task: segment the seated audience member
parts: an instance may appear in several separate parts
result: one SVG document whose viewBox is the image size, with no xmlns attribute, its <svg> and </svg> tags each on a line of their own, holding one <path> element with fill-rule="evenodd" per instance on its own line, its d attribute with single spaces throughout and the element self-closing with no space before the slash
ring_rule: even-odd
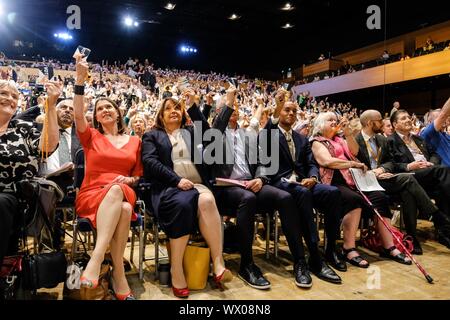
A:
<svg viewBox="0 0 450 320">
<path fill-rule="evenodd" d="M 450 134 L 446 131 L 448 126 L 450 125 L 450 99 L 448 99 L 441 111 L 437 110 L 429 112 L 428 121 L 430 122 L 425 129 L 421 132 L 420 136 L 424 139 L 426 144 L 432 146 L 436 151 L 442 160 L 442 164 L 450 168 Z"/>
<path fill-rule="evenodd" d="M 321 54 L 320 55 L 318 59 L 318 61 L 322 61 L 326 59 L 325 55 L 323 53 Z"/>
<path fill-rule="evenodd" d="M 383 123 L 382 130 L 382 134 L 386 137 L 388 137 L 393 134 L 393 128 L 392 126 L 389 118 L 386 118 L 382 120 L 382 125 Z"/>
<path fill-rule="evenodd" d="M 12 119 L 17 109 L 19 93 L 15 83 L 11 81 L 0 80 L 0 206 L 0 263 L 5 255 L 16 254 L 18 244 L 20 221 L 19 199 L 23 196 L 18 189 L 18 182 L 36 177 L 42 155 L 47 156 L 46 150 L 51 154 L 56 149 L 59 139 L 59 135 L 56 108 L 56 102 L 61 93 L 60 84 L 52 82 L 46 84 L 48 96 L 48 124 L 47 128 L 48 136 L 48 150 L 44 142 L 44 138 L 32 123 L 17 119 Z"/>
<path fill-rule="evenodd" d="M 434 49 L 434 41 L 430 38 L 432 37 L 428 37 L 425 44 L 423 48 L 423 51 L 432 51 L 430 50 Z"/>
<path fill-rule="evenodd" d="M 393 114 L 391 118 L 391 122 L 395 131 L 388 139 L 389 148 L 393 157 L 394 167 L 396 172 L 413 172 L 415 178 L 424 189 L 436 200 L 436 205 L 444 212 L 444 217 L 434 217 L 434 222 L 439 225 L 443 225 L 449 223 L 450 211 L 450 168 L 440 164 L 441 160 L 438 154 L 420 136 L 412 135 L 411 131 L 413 127 L 411 119 L 407 111 L 401 109 Z M 446 241 L 440 241 L 450 248 L 449 243 L 445 244 Z"/>
<path fill-rule="evenodd" d="M 390 56 L 387 50 L 384 50 L 383 54 L 381 55 L 381 59 L 384 61 L 388 61 L 390 57 Z"/>
<path fill-rule="evenodd" d="M 327 261 L 335 268 L 341 271 L 346 271 L 346 265 L 335 252 L 335 244 L 339 228 L 341 198 L 337 188 L 318 183 L 319 172 L 307 139 L 291 129 L 295 122 L 298 106 L 293 102 L 285 102 L 285 92 L 280 90 L 275 97 L 276 103 L 276 109 L 265 127 L 269 142 L 273 133 L 279 144 L 278 148 L 271 151 L 279 154 L 278 169 L 276 173 L 268 176 L 273 186 L 289 193 L 294 200 L 297 212 L 295 224 L 300 226 L 302 235 L 308 247 L 310 256 L 308 265 L 306 262 L 302 242 L 297 248 L 299 259 L 294 267 L 294 271 L 297 286 L 308 287 L 312 285 L 312 280 L 310 276 L 310 271 L 322 280 L 337 284 L 341 283 L 341 279 L 321 258 L 318 251 L 318 243 L 319 239 L 316 226 L 313 221 L 313 208 L 317 208 L 325 217 L 325 230 L 327 238 L 327 244 L 325 256 Z M 261 142 L 261 148 L 266 147 Z"/>
<path fill-rule="evenodd" d="M 386 138 L 380 134 L 382 129 L 382 116 L 377 110 L 366 110 L 361 116 L 362 131 L 356 138 L 359 147 L 359 151 L 357 155 L 358 159 L 374 172 L 381 186 L 385 189 L 388 195 L 399 194 L 402 201 L 403 215 L 403 220 L 405 224 L 406 232 L 413 237 L 414 247 L 413 254 L 422 254 L 422 250 L 416 235 L 417 219 L 417 210 L 427 216 L 442 216 L 436 220 L 442 220 L 443 215 L 429 197 L 426 192 L 412 175 L 408 174 L 403 174 L 393 175 L 394 167 Z M 448 237 L 444 229 L 449 226 L 440 226 L 436 224 L 436 230 L 440 230 L 444 237 Z"/>
<path fill-rule="evenodd" d="M 133 135 L 134 135 L 142 139 L 147 127 L 147 121 L 144 115 L 138 113 L 133 116 L 130 120 L 130 121 L 129 125 L 132 130 Z"/>
<path fill-rule="evenodd" d="M 342 223 L 344 232 L 344 240 L 343 251 L 346 261 L 358 267 L 367 268 L 369 263 L 359 255 L 355 247 L 355 238 L 361 216 L 373 217 L 384 249 L 380 255 L 403 264 L 412 264 L 411 260 L 398 250 L 394 244 L 391 234 L 357 190 L 349 168 L 357 168 L 366 171 L 368 167 L 353 157 L 358 153 L 358 145 L 345 119 L 338 125 L 337 117 L 333 112 L 320 113 L 314 123 L 312 151 L 320 167 L 320 176 L 323 183 L 338 188 L 341 194 L 344 214 Z M 387 197 L 382 191 L 363 192 L 370 200 L 386 222 L 390 224 L 390 211 Z M 346 140 L 337 135 L 340 126 L 342 127 Z"/>
<path fill-rule="evenodd" d="M 202 135 L 207 127 L 205 119 L 198 108 L 193 90 L 188 90 L 180 101 L 170 98 L 164 99 L 156 117 L 155 129 L 144 134 L 143 139 L 142 158 L 144 165 L 145 179 L 152 183 L 151 194 L 151 201 L 155 215 L 158 217 L 161 227 L 169 238 L 171 251 L 171 273 L 173 294 L 178 297 L 189 297 L 189 292 L 183 270 L 183 256 L 191 234 L 195 233 L 198 226 L 210 249 L 213 266 L 214 280 L 220 288 L 224 282 L 232 281 L 232 273 L 226 268 L 222 255 L 221 221 L 214 197 L 210 189 L 209 173 L 207 167 L 200 163 L 193 161 L 203 158 L 194 140 L 194 135 Z M 186 105 L 190 118 L 202 119 L 201 131 L 197 125 L 191 126 L 186 126 L 187 118 L 184 105 Z M 221 132 L 225 130 L 226 124 L 219 124 Z"/>
<path fill-rule="evenodd" d="M 98 232 L 94 250 L 80 280 L 80 286 L 88 288 L 96 288 L 99 284 L 99 278 L 100 268 L 106 252 L 109 246 L 111 254 L 113 267 L 111 282 L 117 300 L 135 300 L 126 279 L 123 261 L 123 256 L 129 234 L 130 220 L 138 218 L 133 211 L 136 200 L 136 195 L 132 187 L 136 185 L 142 173 L 142 166 L 140 154 L 141 148 L 141 140 L 124 134 L 125 125 L 119 108 L 114 101 L 104 97 L 97 99 L 94 107 L 93 120 L 94 128 L 89 127 L 85 114 L 84 105 L 84 88 L 85 82 L 88 77 L 89 64 L 78 55 L 76 59 L 76 76 L 74 104 L 75 121 L 77 133 L 85 155 L 85 175 L 79 192 L 76 199 L 76 213 L 81 217 L 89 219 Z"/>
</svg>

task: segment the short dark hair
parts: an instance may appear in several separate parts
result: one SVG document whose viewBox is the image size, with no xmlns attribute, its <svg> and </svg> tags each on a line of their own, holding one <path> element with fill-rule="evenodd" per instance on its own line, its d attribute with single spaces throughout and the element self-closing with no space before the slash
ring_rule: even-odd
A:
<svg viewBox="0 0 450 320">
<path fill-rule="evenodd" d="M 125 131 L 125 126 L 123 120 L 122 113 L 117 104 L 112 100 L 106 97 L 102 97 L 97 99 L 94 106 L 93 115 L 93 122 L 94 128 L 98 129 L 99 132 L 103 134 L 105 132 L 104 131 L 101 125 L 96 119 L 96 108 L 99 102 L 102 101 L 107 101 L 114 107 L 118 114 L 117 127 L 118 125 L 118 133 L 122 135 Z"/>
<path fill-rule="evenodd" d="M 176 105 L 180 102 L 172 97 L 168 97 L 163 100 L 159 109 L 157 113 L 155 121 L 154 128 L 158 129 L 165 130 L 164 119 L 164 111 L 168 102 L 170 101 L 174 104 Z M 187 115 L 185 111 L 183 109 L 182 116 L 181 124 L 180 128 L 182 128 L 186 125 L 187 121 Z"/>
<path fill-rule="evenodd" d="M 399 117 L 401 113 L 406 113 L 410 114 L 404 109 L 400 109 L 396 111 L 391 115 L 390 120 L 391 124 L 394 124 L 392 123 L 397 122 L 398 118 Z"/>
</svg>

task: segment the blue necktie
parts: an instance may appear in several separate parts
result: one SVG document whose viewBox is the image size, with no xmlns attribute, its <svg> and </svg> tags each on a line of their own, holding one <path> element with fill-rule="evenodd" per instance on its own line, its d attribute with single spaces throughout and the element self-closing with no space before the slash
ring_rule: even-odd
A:
<svg viewBox="0 0 450 320">
<path fill-rule="evenodd" d="M 371 169 L 373 169 L 377 168 L 378 164 L 377 163 L 378 155 L 378 151 L 375 139 L 375 135 L 368 140 L 370 148 L 371 148 L 371 152 L 369 152 L 371 167 Z"/>
</svg>

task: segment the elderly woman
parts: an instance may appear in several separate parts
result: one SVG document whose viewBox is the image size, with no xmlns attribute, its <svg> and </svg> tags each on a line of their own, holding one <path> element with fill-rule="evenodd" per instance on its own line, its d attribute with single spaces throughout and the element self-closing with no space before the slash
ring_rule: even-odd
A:
<svg viewBox="0 0 450 320">
<path fill-rule="evenodd" d="M 146 131 L 147 125 L 147 121 L 144 115 L 139 113 L 136 113 L 130 120 L 129 126 L 130 126 L 135 136 L 139 137 L 141 139 Z"/>
<path fill-rule="evenodd" d="M 0 191 L 0 263 L 9 248 L 17 248 L 17 236 L 10 237 L 15 233 L 15 224 L 18 220 L 19 209 L 18 204 L 18 199 L 21 195 L 17 192 L 17 183 L 22 180 L 32 178 L 38 173 L 39 163 L 42 158 L 41 153 L 46 150 L 50 153 L 56 149 L 59 139 L 59 128 L 55 106 L 61 91 L 60 85 L 53 82 L 46 83 L 48 98 L 47 128 L 48 136 L 48 143 L 44 143 L 45 139 L 41 139 L 41 133 L 34 127 L 32 123 L 16 119 L 12 119 L 16 112 L 18 103 L 19 93 L 14 82 L 0 80 Z"/>
<path fill-rule="evenodd" d="M 346 120 L 343 120 L 338 126 L 338 120 L 336 114 L 332 112 L 320 113 L 314 123 L 312 149 L 314 155 L 320 167 L 320 172 L 322 183 L 334 185 L 341 191 L 344 207 L 343 227 L 344 237 L 343 251 L 346 261 L 358 267 L 367 268 L 370 264 L 359 255 L 355 247 L 355 237 L 362 213 L 369 216 L 373 216 L 373 211 L 357 191 L 352 177 L 348 168 L 357 168 L 367 170 L 365 165 L 357 161 L 354 155 L 358 153 L 358 145 Z M 376 224 L 384 250 L 380 255 L 386 257 L 403 264 L 412 264 L 409 259 L 395 247 L 392 236 L 379 219 L 375 218 Z M 385 194 L 378 191 L 364 192 L 383 217 L 389 223 L 390 212 L 387 198 Z M 341 127 L 344 133 L 346 140 L 338 136 Z"/>
<path fill-rule="evenodd" d="M 201 144 L 199 145 L 196 138 L 201 137 L 208 126 L 205 119 L 200 112 L 195 101 L 195 94 L 192 90 L 188 90 L 180 102 L 173 98 L 164 98 L 156 117 L 155 129 L 144 134 L 143 140 L 142 157 L 146 179 L 152 183 L 151 198 L 154 214 L 158 216 L 161 227 L 170 240 L 172 288 L 175 296 L 185 298 L 189 296 L 189 292 L 183 269 L 183 256 L 190 235 L 196 231 L 198 226 L 210 249 L 213 266 L 214 279 L 219 287 L 223 283 L 231 280 L 232 274 L 225 266 L 222 253 L 221 221 L 214 197 L 210 189 L 209 175 L 206 167 L 202 165 Z M 187 126 L 187 116 L 185 110 L 186 104 L 190 118 L 203 120 L 202 126 Z M 221 129 L 225 130 L 226 125 Z"/>
<path fill-rule="evenodd" d="M 110 250 L 113 264 L 112 281 L 112 287 L 118 300 L 135 300 L 128 285 L 123 264 L 123 256 L 129 234 L 130 220 L 137 218 L 133 210 L 136 200 L 136 194 L 132 188 L 137 182 L 142 173 L 141 155 L 141 142 L 139 138 L 126 135 L 121 113 L 115 102 L 107 98 L 101 98 L 97 99 L 94 106 L 93 121 L 93 129 L 89 125 L 84 112 L 84 85 L 88 72 L 88 63 L 78 56 L 76 67 L 77 76 L 75 86 L 74 108 L 77 133 L 85 155 L 86 169 L 82 185 L 76 199 L 76 209 L 77 215 L 89 219 L 97 231 L 96 244 L 90 260 L 81 278 L 81 286 L 88 288 L 97 288 L 101 264 L 108 246 Z"/>
</svg>

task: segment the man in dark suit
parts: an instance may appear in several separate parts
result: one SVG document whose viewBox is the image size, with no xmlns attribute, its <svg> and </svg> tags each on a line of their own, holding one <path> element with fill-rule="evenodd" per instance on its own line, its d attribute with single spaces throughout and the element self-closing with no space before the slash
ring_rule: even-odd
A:
<svg viewBox="0 0 450 320">
<path fill-rule="evenodd" d="M 403 110 L 397 110 L 391 117 L 391 122 L 395 131 L 388 139 L 389 148 L 394 164 L 395 172 L 413 172 L 415 178 L 419 183 L 436 201 L 436 205 L 440 208 L 444 215 L 438 215 L 433 217 L 433 221 L 438 228 L 438 240 L 443 244 L 450 248 L 450 243 L 448 240 L 450 233 L 447 227 L 443 227 L 450 223 L 450 168 L 444 166 L 440 164 L 440 158 L 430 146 L 428 146 L 422 138 L 411 133 L 412 129 L 412 123 L 411 118 L 407 111 Z M 447 230 L 444 233 L 443 229 Z"/>
<path fill-rule="evenodd" d="M 403 218 L 407 233 L 413 237 L 414 243 L 414 254 L 422 254 L 422 249 L 416 236 L 417 218 L 417 210 L 428 216 L 438 217 L 437 220 L 445 220 L 444 215 L 431 200 L 424 189 L 420 185 L 414 177 L 414 175 L 404 173 L 393 176 L 394 168 L 394 164 L 390 153 L 387 139 L 382 135 L 383 119 L 379 111 L 373 110 L 367 110 L 361 114 L 360 119 L 362 126 L 361 132 L 356 138 L 359 148 L 357 156 L 360 161 L 367 165 L 374 173 L 377 177 L 381 186 L 391 195 L 399 195 L 402 201 L 403 213 Z M 450 239 L 445 235 L 442 231 L 442 244 L 450 243 Z M 442 226 L 434 225 L 438 231 Z"/>
<path fill-rule="evenodd" d="M 239 277 L 250 286 L 257 289 L 268 289 L 271 285 L 253 261 L 252 252 L 254 229 L 254 213 L 271 213 L 276 210 L 279 212 L 283 231 L 286 236 L 288 244 L 294 260 L 294 265 L 300 264 L 300 260 L 304 260 L 304 253 L 301 247 L 301 230 L 295 202 L 289 193 L 268 184 L 269 178 L 263 174 L 264 170 L 259 164 L 257 155 L 258 147 L 258 132 L 253 129 L 240 129 L 237 122 L 239 111 L 237 107 L 229 119 L 228 127 L 223 138 L 224 155 L 229 149 L 233 160 L 231 164 L 224 161 L 215 165 L 214 177 L 219 177 L 244 181 L 246 185 L 245 187 L 231 186 L 214 188 L 219 210 L 226 214 L 236 214 L 237 220 L 237 228 L 241 258 Z M 311 287 L 311 282 L 298 271 L 295 275 L 295 284 L 300 287 Z M 260 99 L 259 104 L 264 103 Z M 252 158 L 252 154 L 257 156 Z"/>
<path fill-rule="evenodd" d="M 322 259 L 319 254 L 318 247 L 319 238 L 317 229 L 313 219 L 313 207 L 318 209 L 325 215 L 325 230 L 327 238 L 326 258 L 337 270 L 346 271 L 345 263 L 337 255 L 335 251 L 335 243 L 339 229 L 339 221 L 342 214 L 340 191 L 336 188 L 318 183 L 319 171 L 311 150 L 309 142 L 306 138 L 291 129 L 296 120 L 298 105 L 293 102 L 285 102 L 285 91 L 280 90 L 275 97 L 276 107 L 273 116 L 266 125 L 265 132 L 269 137 L 273 135 L 278 136 L 278 145 L 276 149 L 267 151 L 273 159 L 275 153 L 279 153 L 278 172 L 269 176 L 272 185 L 291 194 L 296 205 L 298 221 L 296 221 L 301 227 L 301 233 L 308 247 L 310 255 L 309 266 L 301 259 L 294 267 L 296 273 L 308 275 L 310 270 L 321 279 L 334 283 L 341 283 L 341 279 Z M 266 147 L 261 140 L 261 148 Z"/>
</svg>

